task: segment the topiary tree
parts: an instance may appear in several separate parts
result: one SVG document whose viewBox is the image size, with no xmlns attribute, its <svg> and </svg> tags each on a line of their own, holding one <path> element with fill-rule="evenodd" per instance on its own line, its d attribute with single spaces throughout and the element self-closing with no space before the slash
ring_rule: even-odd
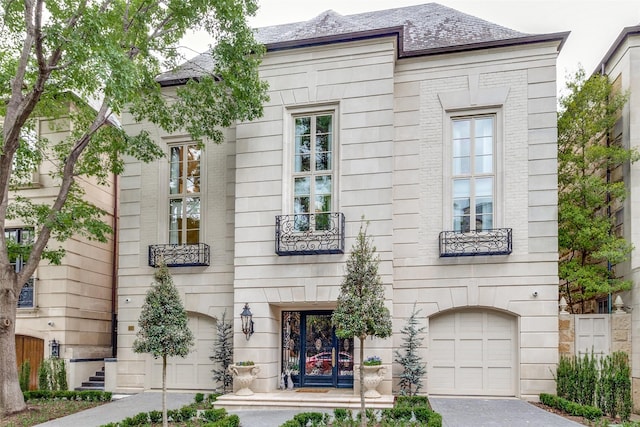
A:
<svg viewBox="0 0 640 427">
<path fill-rule="evenodd" d="M 405 325 L 401 330 L 403 337 L 403 343 L 400 347 L 405 350 L 403 354 L 398 350 L 394 351 L 395 356 L 394 361 L 398 363 L 403 367 L 403 371 L 400 376 L 399 386 L 401 395 L 407 395 L 412 396 L 417 394 L 422 387 L 422 378 L 426 373 L 426 367 L 421 358 L 417 353 L 424 338 L 418 336 L 425 330 L 424 326 L 418 327 L 419 322 L 418 315 L 421 310 L 416 310 L 416 304 L 414 303 L 412 312 Z"/>
<path fill-rule="evenodd" d="M 163 423 L 164 427 L 168 426 L 166 402 L 166 376 L 167 358 L 176 356 L 185 357 L 189 352 L 194 342 L 193 335 L 187 324 L 187 315 L 177 290 L 166 265 L 162 261 L 155 271 L 155 283 L 147 293 L 138 324 L 139 328 L 136 339 L 133 344 L 133 351 L 137 353 L 149 353 L 155 358 L 162 357 L 162 401 Z"/>
<path fill-rule="evenodd" d="M 222 383 L 222 389 L 223 393 L 227 393 L 228 389 L 233 383 L 233 377 L 227 368 L 233 363 L 233 330 L 232 323 L 226 321 L 226 309 L 221 318 L 217 323 L 216 328 L 217 339 L 214 345 L 214 351 L 210 359 L 219 364 L 219 368 L 212 369 L 213 375 L 213 379 L 217 382 Z"/>
<path fill-rule="evenodd" d="M 356 337 L 360 340 L 360 376 L 361 426 L 365 427 L 367 423 L 365 404 L 363 379 L 364 375 L 363 368 L 365 340 L 368 336 L 382 338 L 390 337 L 392 331 L 392 325 L 389 311 L 384 304 L 384 291 L 382 281 L 378 273 L 379 258 L 376 254 L 376 249 L 366 234 L 366 229 L 361 225 L 355 244 L 347 262 L 346 273 L 342 282 L 336 308 L 332 315 L 331 321 L 336 330 L 336 334 L 340 339 Z"/>
</svg>

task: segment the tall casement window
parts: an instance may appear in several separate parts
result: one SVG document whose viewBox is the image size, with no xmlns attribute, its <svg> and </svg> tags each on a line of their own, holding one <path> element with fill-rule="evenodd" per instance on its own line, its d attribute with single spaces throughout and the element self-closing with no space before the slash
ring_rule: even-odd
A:
<svg viewBox="0 0 640 427">
<path fill-rule="evenodd" d="M 18 228 L 14 229 L 5 229 L 5 237 L 9 247 L 10 261 L 16 272 L 20 272 L 21 271 L 26 260 L 19 252 L 18 248 L 23 245 L 33 243 L 34 235 L 33 229 L 27 228 Z M 24 284 L 18 299 L 17 308 L 35 308 L 34 278 L 31 278 Z M 14 250 L 10 249 L 13 245 Z"/>
<path fill-rule="evenodd" d="M 457 118 L 452 119 L 452 147 L 453 161 L 452 168 L 453 230 L 457 232 L 484 231 L 494 228 L 495 184 L 495 146 L 496 120 L 494 115 Z"/>
<path fill-rule="evenodd" d="M 331 227 L 330 213 L 333 209 L 334 169 L 334 113 L 320 113 L 309 115 L 294 116 L 293 189 L 293 200 L 294 226 L 296 231 L 304 231 L 327 230 Z"/>
<path fill-rule="evenodd" d="M 196 142 L 170 146 L 169 198 L 169 244 L 196 244 L 200 242 L 201 220 L 201 160 L 202 150 Z"/>
</svg>

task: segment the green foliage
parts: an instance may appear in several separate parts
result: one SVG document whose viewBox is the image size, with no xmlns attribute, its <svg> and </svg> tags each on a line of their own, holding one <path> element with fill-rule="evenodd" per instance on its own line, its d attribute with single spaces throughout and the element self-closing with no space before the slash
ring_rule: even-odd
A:
<svg viewBox="0 0 640 427">
<path fill-rule="evenodd" d="M 615 208 L 622 203 L 627 194 L 624 182 L 610 179 L 611 170 L 639 159 L 638 151 L 626 149 L 612 132 L 628 96 L 624 94 L 615 93 L 606 76 L 594 75 L 587 79 L 583 70 L 579 70 L 572 81 L 568 83 L 569 94 L 560 98 L 560 110 L 558 118 L 558 179 L 559 189 L 558 214 L 560 262 L 559 275 L 562 281 L 561 292 L 566 298 L 572 310 L 581 305 L 583 310 L 585 301 L 598 296 L 629 289 L 632 283 L 618 278 L 611 267 L 628 259 L 632 248 L 630 243 L 613 233 Z"/>
<path fill-rule="evenodd" d="M 150 353 L 154 358 L 170 356 L 176 356 L 185 357 L 189 352 L 194 340 L 193 335 L 187 324 L 187 314 L 181 301 L 180 296 L 166 265 L 162 263 L 155 271 L 155 283 L 147 293 L 139 319 L 139 329 L 133 345 L 134 353 Z"/>
<path fill-rule="evenodd" d="M 601 359 L 600 368 L 600 375 L 598 383 L 598 391 L 597 395 L 598 407 L 613 418 L 619 415 L 622 420 L 629 420 L 632 408 L 631 387 L 631 373 L 627 354 L 623 352 L 616 352 Z"/>
<path fill-rule="evenodd" d="M 418 315 L 420 310 L 416 311 L 416 304 L 414 303 L 413 310 L 405 325 L 401 330 L 403 337 L 403 343 L 400 347 L 405 351 L 402 353 L 396 349 L 394 353 L 395 356 L 394 361 L 403 367 L 399 383 L 400 391 L 400 395 L 405 395 L 412 396 L 417 394 L 422 387 L 422 378 L 426 373 L 426 367 L 418 353 L 424 338 L 418 336 L 425 331 L 425 326 L 418 327 L 419 323 Z"/>
<path fill-rule="evenodd" d="M 240 366 L 254 366 L 255 364 L 253 361 L 249 360 L 245 361 L 239 361 L 235 363 L 235 365 Z"/>
<path fill-rule="evenodd" d="M 220 408 L 218 409 L 209 409 L 204 411 L 202 415 L 202 417 L 204 420 L 213 422 L 222 419 L 227 416 L 227 412 L 225 408 Z"/>
<path fill-rule="evenodd" d="M 592 420 L 602 417 L 603 413 L 599 408 L 588 405 L 584 405 L 556 396 L 543 393 L 539 395 L 541 403 L 559 409 L 571 415 L 580 416 Z"/>
<path fill-rule="evenodd" d="M 19 375 L 19 379 L 20 389 L 24 392 L 29 390 L 31 368 L 30 359 L 26 359 L 20 366 Z"/>
<path fill-rule="evenodd" d="M 38 371 L 38 390 L 51 390 L 51 385 L 49 380 L 50 374 L 50 365 L 44 362 L 40 364 Z"/>
<path fill-rule="evenodd" d="M 391 320 L 389 311 L 384 305 L 384 290 L 381 278 L 378 273 L 379 257 L 375 254 L 376 249 L 366 234 L 366 230 L 361 226 L 355 244 L 347 261 L 346 273 L 341 284 L 341 290 L 337 300 L 337 305 L 332 315 L 332 322 L 336 329 L 336 335 L 340 338 L 347 338 L 358 337 L 363 339 L 369 336 L 381 338 L 385 338 L 391 335 Z"/>
<path fill-rule="evenodd" d="M 114 0 L 109 2 L 48 2 L 41 8 L 30 2 L 0 1 L 0 13 L 3 24 L 0 47 L 0 188 L 17 188 L 30 182 L 31 175 L 45 159 L 56 191 L 37 201 L 22 198 L 8 204 L 6 191 L 0 194 L 1 204 L 9 209 L 0 210 L 0 225 L 8 221 L 34 227 L 35 242 L 22 248 L 28 256 L 21 271 L 10 275 L 2 285 L 17 294 L 43 258 L 58 265 L 65 253 L 60 247 L 48 247 L 51 237 L 58 243 L 74 235 L 105 242 L 109 235 L 105 212 L 84 199 L 80 183 L 108 184 L 112 174 L 122 174 L 127 157 L 149 162 L 163 156 L 163 151 L 143 126 L 122 128 L 114 117 L 132 117 L 131 121 L 154 124 L 167 133 L 188 132 L 194 140 L 219 143 L 223 140 L 222 130 L 237 120 L 252 120 L 262 115 L 267 85 L 259 79 L 258 68 L 265 48 L 257 43 L 246 19 L 257 11 L 257 0 L 154 2 L 142 0 Z M 179 50 L 180 41 L 189 30 L 204 30 L 215 44 L 207 54 L 211 58 L 212 70 L 187 65 L 194 73 L 184 86 L 163 89 L 155 78 L 165 71 L 173 72 L 184 59 Z M 9 259 L 15 259 L 4 252 L 0 269 L 10 271 Z M 2 385 L 0 393 L 16 392 L 19 384 Z M 59 133 L 49 139 L 44 136 L 50 130 Z M 8 251 L 1 232 L 2 251 Z"/>
<path fill-rule="evenodd" d="M 39 390 L 24 392 L 23 394 L 25 400 L 40 399 L 62 399 L 82 401 L 107 402 L 112 400 L 112 393 L 95 390 L 79 391 L 59 390 L 61 391 Z"/>
<path fill-rule="evenodd" d="M 370 356 L 363 361 L 363 365 L 366 366 L 378 366 L 382 364 L 382 361 L 380 357 L 378 356 Z"/>
<path fill-rule="evenodd" d="M 153 423 L 158 423 L 162 422 L 162 411 L 153 410 L 148 413 L 150 422 Z"/>
<path fill-rule="evenodd" d="M 195 402 L 198 403 L 202 403 L 204 400 L 204 394 L 202 393 L 196 393 L 195 398 Z"/>
<path fill-rule="evenodd" d="M 333 413 L 335 420 L 339 421 L 343 421 L 352 419 L 352 414 L 351 410 L 343 408 L 335 408 L 333 412 Z"/>
<path fill-rule="evenodd" d="M 50 390 L 55 391 L 68 389 L 66 366 L 64 359 L 56 358 L 50 358 L 42 361 L 38 373 L 39 390 Z"/>
<path fill-rule="evenodd" d="M 341 285 L 341 289 L 337 301 L 336 307 L 332 314 L 331 321 L 335 329 L 335 334 L 340 338 L 347 338 L 358 337 L 360 341 L 360 360 L 363 360 L 365 341 L 367 336 L 382 338 L 390 337 L 392 330 L 391 314 L 384 304 L 384 289 L 381 278 L 378 273 L 379 259 L 370 238 L 367 237 L 366 228 L 361 225 L 355 244 L 347 261 L 346 272 Z M 360 413 L 364 413 L 365 403 L 363 379 L 363 369 L 361 364 L 360 371 L 360 393 L 361 409 Z M 361 421 L 361 427 L 366 426 L 366 414 Z"/>
<path fill-rule="evenodd" d="M 557 396 L 580 405 L 592 406 L 596 405 L 603 412 L 615 418 L 618 414 L 623 420 L 628 420 L 632 409 L 631 388 L 631 374 L 627 354 L 623 352 L 617 352 L 597 359 L 593 352 L 582 357 L 570 357 L 562 356 L 556 372 Z"/>
</svg>

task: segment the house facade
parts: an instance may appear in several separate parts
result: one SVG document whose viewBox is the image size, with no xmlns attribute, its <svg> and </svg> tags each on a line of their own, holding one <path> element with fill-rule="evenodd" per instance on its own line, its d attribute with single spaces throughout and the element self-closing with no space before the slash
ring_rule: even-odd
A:
<svg viewBox="0 0 640 427">
<path fill-rule="evenodd" d="M 638 120 L 640 109 L 640 25 L 623 29 L 602 60 L 597 72 L 606 74 L 614 84 L 616 89 L 629 93 L 629 98 L 615 127 L 612 140 L 618 140 L 626 147 L 640 149 L 640 124 Z M 631 356 L 634 409 L 637 411 L 640 407 L 640 333 L 637 329 L 640 325 L 640 296 L 637 287 L 640 282 L 640 253 L 634 249 L 628 262 L 616 267 L 616 272 L 633 282 L 632 290 L 622 294 L 626 309 L 631 313 L 631 333 L 632 349 Z M 621 233 L 637 249 L 640 245 L 640 228 L 633 219 L 637 217 L 640 211 L 640 166 L 637 162 L 623 168 L 622 173 L 629 192 L 622 208 L 616 217 L 617 232 Z"/>
<path fill-rule="evenodd" d="M 402 342 L 401 330 L 415 305 L 426 331 L 420 353 L 427 366 L 424 390 L 431 394 L 506 396 L 535 399 L 539 393 L 556 390 L 552 373 L 558 359 L 557 202 L 556 127 L 556 58 L 567 34 L 523 34 L 433 3 L 348 16 L 328 11 L 308 21 L 258 29 L 257 38 L 268 47 L 259 72 L 270 87 L 262 118 L 226 129 L 224 145 L 192 140 L 186 132 L 169 134 L 125 115 L 122 125 L 133 133 L 145 128 L 164 149 L 167 157 L 146 165 L 130 159 L 122 179 L 119 237 L 118 354 L 114 391 L 135 392 L 161 387 L 160 362 L 132 351 L 141 307 L 152 280 L 153 267 L 161 257 L 167 262 L 185 304 L 196 343 L 190 356 L 169 361 L 168 385 L 172 389 L 215 390 L 211 374 L 216 322 L 225 314 L 234 322 L 234 360 L 253 360 L 262 367 L 252 389 L 258 393 L 277 390 L 284 371 L 291 371 L 295 387 L 330 387 L 354 389 L 354 366 L 360 364 L 357 340 L 337 340 L 330 325 L 350 249 L 363 223 L 378 252 L 387 306 L 393 316 L 392 338 L 367 340 L 365 356 L 379 356 L 388 370 L 379 391 L 389 394 L 396 390 L 401 367 L 392 361 Z M 211 61 L 207 55 L 200 55 L 179 70 L 159 77 L 167 96 Z M 241 315 L 245 307 L 252 313 L 252 331 L 242 332 Z"/>
<path fill-rule="evenodd" d="M 110 236 L 109 242 L 101 243 L 75 235 L 63 242 L 58 242 L 51 238 L 48 248 L 64 248 L 65 254 L 60 265 L 53 265 L 46 261 L 41 261 L 32 278 L 25 284 L 19 297 L 15 330 L 18 366 L 29 359 L 31 367 L 31 389 L 37 389 L 38 367 L 42 360 L 54 356 L 62 358 L 67 362 L 68 384 L 72 388 L 79 386 L 104 365 L 104 358 L 112 357 L 114 344 L 116 277 L 115 236 Z M 51 174 L 56 170 L 51 160 L 47 156 L 33 173 L 31 180 L 21 182 L 15 191 L 10 191 L 10 205 L 17 195 L 28 199 L 35 203 L 52 203 L 59 190 L 59 184 Z M 88 179 L 79 179 L 78 183 L 85 193 L 83 198 L 105 212 L 105 222 L 116 228 L 117 208 L 117 194 L 116 179 L 111 177 L 106 186 Z M 70 136 L 69 120 L 62 118 L 57 120 L 39 119 L 34 130 L 40 138 L 45 138 L 52 144 L 60 143 Z M 25 242 L 33 239 L 37 230 L 16 220 L 8 220 L 5 225 L 6 237 L 17 242 Z M 12 260 L 18 270 L 25 260 L 19 258 Z"/>
</svg>

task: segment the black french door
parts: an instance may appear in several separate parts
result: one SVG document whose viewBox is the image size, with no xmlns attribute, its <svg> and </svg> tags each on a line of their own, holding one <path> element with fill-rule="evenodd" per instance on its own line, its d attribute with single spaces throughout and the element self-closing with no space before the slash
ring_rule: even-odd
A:
<svg viewBox="0 0 640 427">
<path fill-rule="evenodd" d="M 330 387 L 353 388 L 353 339 L 338 339 L 331 324 L 331 311 L 306 311 L 304 312 L 283 312 L 282 322 L 283 328 L 283 340 L 282 344 L 283 354 L 283 372 L 287 378 L 289 372 L 294 385 L 300 387 Z"/>
</svg>

